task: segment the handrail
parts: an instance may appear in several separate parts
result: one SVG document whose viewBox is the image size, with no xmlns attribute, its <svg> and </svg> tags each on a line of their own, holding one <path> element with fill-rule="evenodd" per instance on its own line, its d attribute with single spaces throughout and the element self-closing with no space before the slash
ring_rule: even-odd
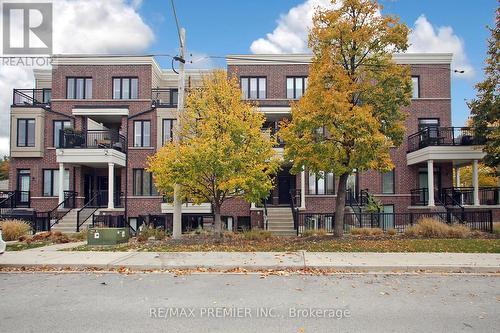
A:
<svg viewBox="0 0 500 333">
<path fill-rule="evenodd" d="M 87 202 L 87 204 L 77 211 L 77 221 L 76 231 L 78 232 L 80 231 L 80 227 L 99 209 L 99 205 L 97 202 L 100 195 L 99 191 Z M 81 212 L 89 208 L 90 208 L 91 212 L 80 222 L 80 220 Z"/>
<path fill-rule="evenodd" d="M 470 127 L 434 127 L 427 127 L 415 133 L 408 136 L 408 145 L 407 152 L 409 153 L 430 146 L 460 146 L 479 145 L 484 144 L 484 138 L 477 136 L 475 130 Z"/>
<path fill-rule="evenodd" d="M 353 212 L 358 220 L 358 221 L 361 225 L 361 219 L 362 217 L 361 212 L 362 214 L 361 206 L 362 206 L 358 201 L 355 195 L 353 195 L 351 190 L 350 189 L 346 189 L 346 196 L 348 196 L 348 200 L 346 200 L 346 201 L 353 211 Z M 355 210 L 357 209 L 358 211 Z"/>
<path fill-rule="evenodd" d="M 37 88 L 35 89 L 13 89 L 13 93 L 12 106 L 39 106 L 50 105 L 51 93 L 51 88 Z"/>
<path fill-rule="evenodd" d="M 60 147 L 56 148 L 68 148 L 66 149 L 81 148 L 106 149 L 114 149 L 126 153 L 127 149 L 127 141 L 126 137 L 115 130 L 108 129 L 106 130 L 93 130 L 75 131 L 71 129 L 61 129 L 59 134 L 60 136 Z"/>
<path fill-rule="evenodd" d="M 264 212 L 264 224 L 265 230 L 268 230 L 268 214 L 267 207 L 267 203 L 266 201 L 268 200 L 263 200 Z"/>
<path fill-rule="evenodd" d="M 65 197 L 65 199 L 54 208 L 47 213 L 49 219 L 50 227 L 51 228 L 61 220 L 71 209 L 72 208 L 74 208 L 74 199 L 76 198 L 77 192 L 73 191 L 64 191 Z M 70 208 L 66 211 L 64 211 L 59 215 L 55 214 L 60 212 L 59 209 L 61 208 Z M 53 218 L 56 221 L 53 223 L 50 222 Z M 67 207 L 68 205 L 72 200 L 72 204 Z"/>
<path fill-rule="evenodd" d="M 294 228 L 296 231 L 297 236 L 299 235 L 298 216 L 298 207 L 296 207 L 296 202 L 295 204 L 296 197 L 295 190 L 290 190 L 290 192 L 289 193 L 291 198 L 290 203 L 290 207 L 292 211 L 292 215 L 294 224 Z"/>
</svg>

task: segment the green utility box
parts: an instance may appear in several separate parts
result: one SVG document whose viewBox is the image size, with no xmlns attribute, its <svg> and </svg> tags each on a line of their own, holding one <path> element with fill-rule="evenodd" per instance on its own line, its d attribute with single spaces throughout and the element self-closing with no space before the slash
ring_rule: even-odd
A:
<svg viewBox="0 0 500 333">
<path fill-rule="evenodd" d="M 113 245 L 128 242 L 130 236 L 128 228 L 89 228 L 87 236 L 88 245 Z"/>
</svg>

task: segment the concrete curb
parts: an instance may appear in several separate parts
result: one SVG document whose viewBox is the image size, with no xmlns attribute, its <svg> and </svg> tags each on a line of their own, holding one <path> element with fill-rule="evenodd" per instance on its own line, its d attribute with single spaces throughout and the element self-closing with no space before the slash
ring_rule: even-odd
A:
<svg viewBox="0 0 500 333">
<path fill-rule="evenodd" d="M 448 273 L 500 273 L 500 254 L 431 253 L 329 253 L 321 252 L 313 253 L 303 251 L 282 253 L 264 252 L 101 252 L 24 251 L 10 252 L 0 255 L 0 268 L 31 269 L 37 269 L 116 270 L 125 268 L 132 271 L 161 270 L 190 270 L 231 271 L 244 270 L 248 271 L 285 270 L 292 271 L 359 272 L 425 272 Z"/>
</svg>

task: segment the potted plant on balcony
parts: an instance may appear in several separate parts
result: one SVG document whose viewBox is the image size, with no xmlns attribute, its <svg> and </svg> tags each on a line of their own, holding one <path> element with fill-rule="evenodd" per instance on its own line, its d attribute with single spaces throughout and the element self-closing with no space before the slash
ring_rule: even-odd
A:
<svg viewBox="0 0 500 333">
<path fill-rule="evenodd" d="M 85 141 L 82 131 L 73 129 L 74 128 L 65 128 L 64 131 L 64 147 L 70 148 L 81 147 L 84 145 Z"/>
</svg>

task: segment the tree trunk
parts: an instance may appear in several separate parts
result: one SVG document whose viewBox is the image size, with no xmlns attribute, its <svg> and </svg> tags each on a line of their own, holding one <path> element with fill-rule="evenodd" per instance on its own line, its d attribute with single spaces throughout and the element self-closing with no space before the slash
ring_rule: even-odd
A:
<svg viewBox="0 0 500 333">
<path fill-rule="evenodd" d="M 220 207 L 214 205 L 214 218 L 215 234 L 218 238 L 222 238 L 222 224 L 220 211 Z"/>
<path fill-rule="evenodd" d="M 347 181 L 349 174 L 346 173 L 341 175 L 339 179 L 338 185 L 336 202 L 335 209 L 334 236 L 339 238 L 343 237 L 344 230 L 344 215 L 345 207 L 346 191 L 346 187 Z"/>
</svg>

